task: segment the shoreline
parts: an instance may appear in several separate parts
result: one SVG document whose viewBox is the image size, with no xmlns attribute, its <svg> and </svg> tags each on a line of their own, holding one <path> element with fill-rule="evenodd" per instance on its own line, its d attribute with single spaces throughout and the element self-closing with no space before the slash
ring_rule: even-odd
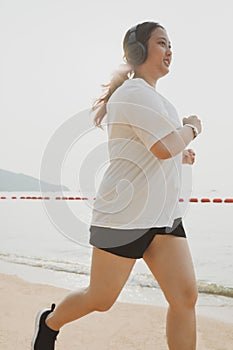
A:
<svg viewBox="0 0 233 350">
<path fill-rule="evenodd" d="M 28 283 L 46 285 L 66 290 L 73 290 L 78 288 L 82 288 L 87 286 L 89 282 L 89 275 L 84 275 L 67 273 L 60 271 L 55 271 L 26 265 L 0 261 L 0 275 L 16 276 Z M 214 320 L 231 324 L 233 325 L 233 299 L 225 297 L 200 293 L 199 294 L 196 310 L 197 315 L 208 317 Z M 117 300 L 117 302 L 135 305 L 143 305 L 157 307 L 167 308 L 167 303 L 160 289 L 156 288 L 144 288 L 137 286 L 131 286 L 126 283 L 122 291 Z"/>
<path fill-rule="evenodd" d="M 96 350 L 100 348 L 103 350 L 111 349 L 118 350 L 122 349 L 126 350 L 143 349 L 151 350 L 157 348 L 161 350 L 166 350 L 165 324 L 166 310 L 164 307 L 123 303 L 117 301 L 109 311 L 101 313 L 95 312 L 65 326 L 59 335 L 56 347 L 57 350 L 61 350 L 69 347 L 69 350 L 74 350 L 78 348 L 83 348 L 87 350 Z M 1 331 L 0 344 L 5 350 L 14 350 L 17 343 L 17 350 L 21 350 L 30 349 L 30 343 L 34 328 L 34 322 L 35 316 L 39 309 L 50 305 L 51 301 L 57 303 L 66 296 L 69 290 L 56 287 L 49 285 L 28 282 L 18 277 L 1 273 L 1 292 L 0 304 L 1 310 L 0 327 Z M 218 321 L 198 315 L 197 320 L 198 346 L 197 350 L 231 350 L 233 342 L 233 325 Z"/>
</svg>

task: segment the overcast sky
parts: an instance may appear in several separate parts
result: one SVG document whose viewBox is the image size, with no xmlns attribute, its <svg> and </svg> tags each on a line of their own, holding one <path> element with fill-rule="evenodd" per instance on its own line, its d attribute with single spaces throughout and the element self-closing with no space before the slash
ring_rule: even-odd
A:
<svg viewBox="0 0 233 350">
<path fill-rule="evenodd" d="M 56 130 L 67 120 L 74 115 L 89 108 L 94 100 L 101 92 L 100 84 L 108 81 L 113 71 L 123 61 L 122 41 L 126 31 L 135 24 L 149 20 L 160 22 L 167 30 L 173 48 L 173 60 L 169 74 L 158 82 L 157 90 L 171 101 L 176 107 L 181 117 L 196 113 L 203 122 L 203 134 L 189 145 L 196 151 L 196 163 L 193 167 L 194 189 L 203 192 L 213 189 L 225 190 L 232 196 L 233 188 L 232 141 L 233 127 L 232 104 L 233 52 L 232 42 L 233 24 L 232 19 L 233 7 L 232 2 L 224 0 L 217 2 L 200 0 L 154 1 L 111 1 L 83 2 L 71 0 L 0 0 L 0 21 L 1 51 L 0 64 L 1 74 L 0 85 L 1 101 L 0 168 L 39 177 L 42 156 L 50 139 Z M 67 162 L 64 166 L 64 184 L 73 189 L 79 161 L 75 144 L 67 156 Z M 105 139 L 104 131 L 96 130 L 91 135 L 90 146 L 87 140 L 82 149 L 82 157 L 99 140 Z"/>
</svg>

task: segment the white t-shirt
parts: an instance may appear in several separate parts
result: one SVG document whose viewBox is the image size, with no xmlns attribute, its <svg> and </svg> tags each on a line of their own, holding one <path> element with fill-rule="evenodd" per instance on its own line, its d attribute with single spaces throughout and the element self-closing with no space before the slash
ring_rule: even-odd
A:
<svg viewBox="0 0 233 350">
<path fill-rule="evenodd" d="M 173 105 L 144 80 L 140 78 L 126 80 L 113 94 L 107 104 L 107 116 L 106 120 L 108 133 L 108 147 L 110 164 L 105 172 L 97 193 L 92 212 L 91 225 L 122 229 L 128 229 L 172 226 L 174 219 L 182 216 L 179 204 L 179 198 L 181 186 L 181 176 L 182 152 L 176 156 L 165 160 L 161 160 L 154 156 L 150 150 L 152 145 L 176 129 L 182 127 L 182 124 L 176 110 Z"/>
</svg>

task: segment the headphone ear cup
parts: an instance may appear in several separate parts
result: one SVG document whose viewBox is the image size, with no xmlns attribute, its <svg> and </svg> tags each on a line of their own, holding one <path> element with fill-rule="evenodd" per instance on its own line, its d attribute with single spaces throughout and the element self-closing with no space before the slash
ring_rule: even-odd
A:
<svg viewBox="0 0 233 350">
<path fill-rule="evenodd" d="M 137 66 L 145 62 L 147 55 L 146 49 L 144 45 L 138 41 L 135 41 L 135 42 L 128 44 L 126 56 L 128 62 L 135 66 Z"/>
</svg>

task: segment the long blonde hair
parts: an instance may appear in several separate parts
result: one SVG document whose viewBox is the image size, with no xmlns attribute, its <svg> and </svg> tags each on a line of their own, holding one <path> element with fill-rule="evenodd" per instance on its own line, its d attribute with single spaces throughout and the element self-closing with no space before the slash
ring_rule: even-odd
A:
<svg viewBox="0 0 233 350">
<path fill-rule="evenodd" d="M 94 118 L 94 122 L 95 126 L 102 128 L 101 123 L 102 119 L 103 119 L 107 112 L 106 109 L 106 105 L 109 99 L 115 90 L 122 85 L 124 81 L 132 77 L 133 73 L 133 67 L 127 63 L 123 64 L 121 64 L 118 69 L 114 71 L 111 81 L 107 84 L 103 84 L 101 85 L 105 91 L 104 90 L 104 94 L 97 99 L 96 100 L 93 105 L 92 108 L 93 111 L 99 109 L 96 114 Z"/>
</svg>

